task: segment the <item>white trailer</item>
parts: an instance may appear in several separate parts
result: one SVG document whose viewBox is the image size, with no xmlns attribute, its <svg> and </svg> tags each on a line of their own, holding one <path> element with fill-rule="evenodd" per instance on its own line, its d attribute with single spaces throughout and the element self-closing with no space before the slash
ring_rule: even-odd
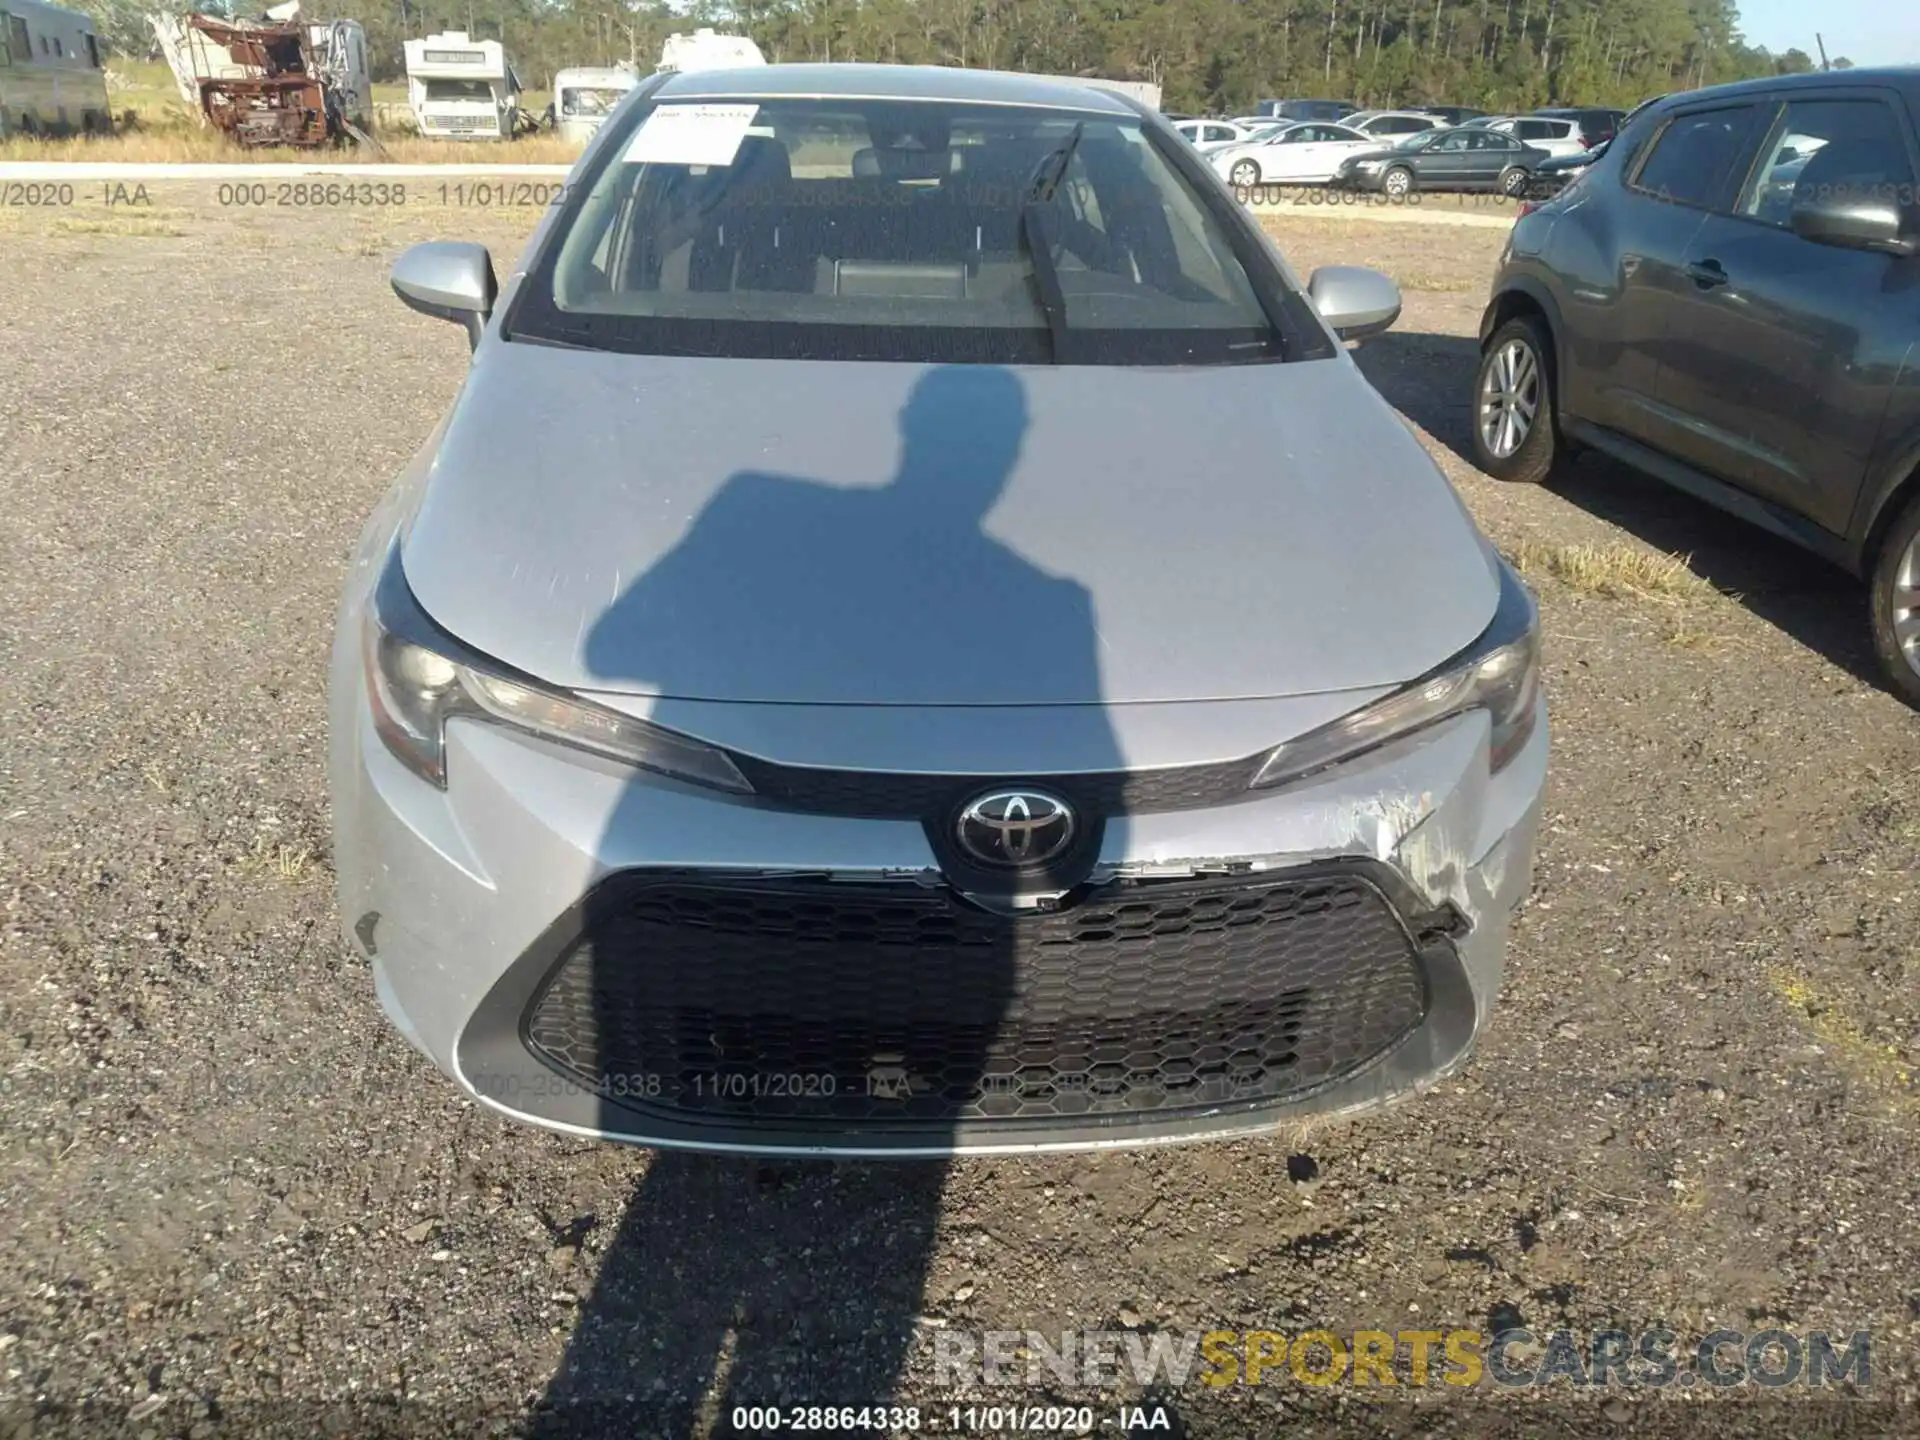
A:
<svg viewBox="0 0 1920 1440">
<path fill-rule="evenodd" d="M 0 0 L 0 136 L 109 131 L 112 125 L 95 23 L 87 16 L 41 0 Z"/>
<path fill-rule="evenodd" d="M 639 77 L 631 68 L 575 67 L 559 71 L 553 81 L 553 115 L 555 127 L 563 140 L 578 144 L 585 144 L 629 91 L 639 83 Z"/>
<path fill-rule="evenodd" d="M 367 45 L 363 26 L 356 20 L 337 20 L 308 25 L 314 64 L 342 116 L 363 131 L 372 127 L 372 87 L 367 60 Z"/>
<path fill-rule="evenodd" d="M 658 73 L 755 67 L 767 64 L 764 55 L 753 40 L 744 36 L 719 34 L 710 28 L 701 28 L 690 34 L 671 35 L 664 42 Z"/>
<path fill-rule="evenodd" d="M 426 137 L 471 140 L 501 140 L 513 138 L 517 124 L 521 84 L 500 42 L 492 40 L 474 41 L 467 33 L 455 31 L 404 41 L 410 101 L 420 132 Z"/>
</svg>

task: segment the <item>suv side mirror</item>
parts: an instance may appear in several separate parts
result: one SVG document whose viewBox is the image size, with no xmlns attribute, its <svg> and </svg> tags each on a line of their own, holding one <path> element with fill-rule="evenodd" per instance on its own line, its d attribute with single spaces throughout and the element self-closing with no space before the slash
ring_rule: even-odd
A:
<svg viewBox="0 0 1920 1440">
<path fill-rule="evenodd" d="M 1809 241 L 1844 248 L 1871 250 L 1909 257 L 1920 250 L 1920 238 L 1908 224 L 1900 206 L 1892 200 L 1875 196 L 1865 187 L 1855 193 L 1819 194 L 1794 200 L 1788 220 L 1794 232 Z"/>
<path fill-rule="evenodd" d="M 471 242 L 435 241 L 413 245 L 396 260 L 389 278 L 396 295 L 409 307 L 424 314 L 461 323 L 467 330 L 471 349 L 477 348 L 497 294 L 497 284 L 487 248 Z"/>
<path fill-rule="evenodd" d="M 1389 330 L 1403 308 L 1400 291 L 1392 279 L 1378 271 L 1363 267 L 1334 265 L 1322 267 L 1313 272 L 1308 285 L 1308 297 L 1323 320 L 1343 340 L 1357 340 Z"/>
</svg>

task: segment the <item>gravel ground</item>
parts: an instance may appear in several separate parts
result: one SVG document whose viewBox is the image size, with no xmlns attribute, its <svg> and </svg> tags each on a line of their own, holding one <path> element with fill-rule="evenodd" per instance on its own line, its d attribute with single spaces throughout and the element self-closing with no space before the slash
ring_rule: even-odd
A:
<svg viewBox="0 0 1920 1440">
<path fill-rule="evenodd" d="M 1872 1330 L 1872 1383 L 1852 1402 L 1789 1391 L 1426 1390 L 1421 1404 L 1293 1383 L 1153 1395 L 1188 1435 L 1271 1434 L 1291 1415 L 1314 1433 L 1887 1433 L 1919 1427 L 1920 1217 L 1916 1212 L 1920 954 L 1907 910 L 1920 842 L 1915 717 L 1873 684 L 1860 588 L 1805 556 L 1594 458 L 1541 491 L 1497 487 L 1463 461 L 1472 335 L 1501 232 L 1288 219 L 1273 224 L 1295 264 L 1378 263 L 1407 287 L 1404 319 L 1358 355 L 1504 549 L 1543 557 L 1585 543 L 1680 553 L 1703 584 L 1624 598 L 1539 571 L 1556 747 L 1534 897 L 1518 922 L 1502 1006 L 1465 1076 L 1384 1116 L 1283 1141 L 942 1167 L 785 1166 L 667 1157 L 549 1137 L 476 1110 L 388 1030 L 333 918 L 323 757 L 323 664 L 344 557 L 365 513 L 456 391 L 466 352 L 456 329 L 406 313 L 387 292 L 384 267 L 409 239 L 468 235 L 511 253 L 534 212 L 462 205 L 260 210 L 149 185 L 149 207 L 0 209 L 8 294 L 0 336 L 0 978 L 6 1099 L 0 1170 L 0 1427 L 172 1434 L 450 1432 L 596 1416 L 628 1435 L 722 1433 L 731 1402 L 920 1403 L 931 1429 L 962 1396 L 933 1374 L 934 1336 L 963 1330 L 1460 1329 Z M 1055 1387 L 995 1399 L 1095 1401 L 1103 1423 L 1139 1392 Z"/>
</svg>

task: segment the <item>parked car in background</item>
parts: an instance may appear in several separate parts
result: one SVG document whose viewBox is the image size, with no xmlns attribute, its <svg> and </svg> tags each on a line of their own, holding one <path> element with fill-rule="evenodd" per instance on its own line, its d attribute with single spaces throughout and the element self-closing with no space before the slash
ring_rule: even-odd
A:
<svg viewBox="0 0 1920 1440">
<path fill-rule="evenodd" d="M 330 672 L 331 813 L 342 928 L 394 1025 L 479 1104 L 574 1135 L 695 1149 L 898 1157 L 1112 1147 L 1272 1131 L 1312 1113 L 1371 1110 L 1458 1072 L 1495 1007 L 1512 913 L 1527 896 L 1549 748 L 1534 601 L 1342 342 L 1389 328 L 1402 302 L 1387 276 L 1334 265 L 1299 283 L 1258 227 L 1134 99 L 1080 84 L 955 68 L 838 64 L 651 76 L 605 125 L 501 294 L 483 246 L 437 240 L 400 256 L 390 282 L 410 307 L 463 325 L 474 352 L 452 409 L 365 528 L 345 583 Z M 725 157 L 686 122 L 717 101 L 754 114 Z M 1114 479 L 1180 473 L 1204 477 L 1205 504 L 1187 486 Z"/>
<path fill-rule="evenodd" d="M 1416 191 L 1491 191 L 1516 197 L 1527 191 L 1534 170 L 1548 158 L 1545 152 L 1521 144 L 1509 135 L 1468 127 L 1452 127 L 1410 136 L 1389 147 L 1362 152 L 1344 159 L 1334 173 L 1333 183 L 1339 187 L 1382 193 L 1396 200 Z"/>
<path fill-rule="evenodd" d="M 1359 108 L 1352 101 L 1321 99 L 1271 99 L 1261 101 L 1256 109 L 1262 116 L 1293 121 L 1339 121 L 1357 112 Z"/>
<path fill-rule="evenodd" d="M 1597 107 L 1544 107 L 1533 112 L 1534 116 L 1552 119 L 1571 120 L 1577 127 L 1577 138 L 1588 148 L 1613 138 L 1627 113 L 1617 109 Z"/>
<path fill-rule="evenodd" d="M 1671 95 L 1640 112 L 1558 196 L 1516 221 L 1480 329 L 1482 355 L 1473 393 L 1472 446 L 1479 467 L 1500 479 L 1541 481 L 1565 445 L 1590 446 L 1822 555 L 1869 581 L 1871 638 L 1891 687 L 1920 706 L 1920 307 L 1920 149 L 1920 69 L 1822 71 Z"/>
<path fill-rule="evenodd" d="M 1208 156 L 1213 168 L 1232 185 L 1242 188 L 1264 184 L 1320 184 L 1331 180 L 1344 158 L 1378 148 L 1378 141 L 1346 126 L 1325 122 L 1288 125 L 1263 141 L 1222 147 Z"/>
<path fill-rule="evenodd" d="M 1456 126 L 1485 116 L 1488 112 L 1475 108 L 1449 105 L 1419 107 L 1426 113 L 1431 114 L 1443 120 L 1449 125 Z"/>
<path fill-rule="evenodd" d="M 1549 155 L 1564 156 L 1583 154 L 1590 148 L 1582 139 L 1578 123 L 1567 118 L 1529 116 L 1516 116 L 1499 119 L 1484 128 L 1491 131 L 1506 134 Z"/>
<path fill-rule="evenodd" d="M 1387 140 L 1445 127 L 1445 122 L 1435 115 L 1413 111 L 1357 111 L 1339 122 L 1377 139 Z"/>
<path fill-rule="evenodd" d="M 1584 150 L 1574 154 L 1551 155 L 1534 168 L 1532 179 L 1525 191 L 1527 198 L 1535 200 L 1545 200 L 1556 194 L 1577 175 L 1605 153 L 1610 142 L 1603 142 L 1592 150 Z"/>
<path fill-rule="evenodd" d="M 1240 143 L 1253 138 L 1256 129 L 1264 127 L 1223 119 L 1192 119 L 1175 122 L 1174 129 L 1196 146 Z"/>
</svg>

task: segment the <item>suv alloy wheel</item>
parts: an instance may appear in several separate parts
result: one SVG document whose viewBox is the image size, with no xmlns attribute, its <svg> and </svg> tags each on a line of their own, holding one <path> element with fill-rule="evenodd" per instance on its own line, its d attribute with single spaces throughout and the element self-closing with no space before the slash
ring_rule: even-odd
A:
<svg viewBox="0 0 1920 1440">
<path fill-rule="evenodd" d="M 1519 316 L 1502 325 L 1485 346 L 1475 384 L 1472 441 L 1475 464 L 1496 479 L 1522 483 L 1543 482 L 1553 465 L 1556 448 L 1550 345 L 1543 324 L 1534 316 Z"/>
</svg>

